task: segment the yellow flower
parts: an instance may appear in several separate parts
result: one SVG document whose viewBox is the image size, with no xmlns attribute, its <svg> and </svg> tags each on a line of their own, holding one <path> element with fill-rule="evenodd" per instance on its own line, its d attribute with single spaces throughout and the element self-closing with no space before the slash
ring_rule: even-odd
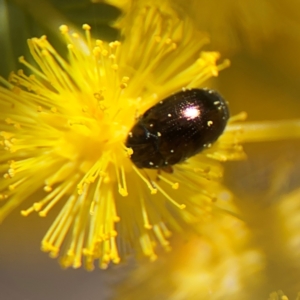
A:
<svg viewBox="0 0 300 300">
<path fill-rule="evenodd" d="M 243 157 L 242 149 L 236 144 L 240 127 L 229 130 L 209 149 L 185 163 L 174 166 L 174 174 L 158 174 L 156 170 L 138 170 L 130 160 L 131 149 L 125 147 L 124 142 L 138 115 L 165 97 L 184 88 L 198 87 L 228 65 L 228 60 L 216 66 L 219 54 L 215 52 L 200 52 L 201 47 L 207 42 L 207 37 L 194 30 L 187 20 L 181 20 L 170 10 L 162 11 L 154 6 L 131 11 L 133 18 L 127 16 L 123 21 L 124 41 L 108 43 L 91 38 L 89 26 L 84 24 L 85 38 L 63 26 L 59 29 L 65 38 L 69 54 L 69 60 L 65 61 L 50 44 L 45 36 L 28 40 L 31 53 L 38 67 L 31 65 L 22 56 L 19 61 L 33 73 L 28 76 L 21 70 L 10 76 L 9 81 L 0 79 L 4 87 L 0 87 L 1 123 L 1 170 L 4 176 L 0 183 L 2 206 L 0 210 L 0 221 L 30 197 L 32 205 L 22 210 L 24 217 L 35 211 L 43 218 L 59 202 L 63 207 L 42 241 L 42 250 L 50 253 L 51 258 L 61 255 L 61 265 L 79 267 L 84 263 L 87 269 L 93 269 L 95 259 L 99 261 L 99 266 L 104 269 L 110 261 L 117 263 L 131 252 L 148 256 L 152 259 L 156 258 L 155 250 L 157 243 L 169 250 L 170 229 L 180 230 L 182 222 L 193 223 L 212 209 L 214 201 L 221 197 L 223 189 L 219 182 L 223 171 L 217 160 L 237 159 Z M 230 120 L 243 119 L 246 115 L 242 114 Z"/>
<path fill-rule="evenodd" d="M 291 28 L 297 28 L 299 21 L 299 1 L 293 0 L 288 2 L 280 0 L 270 2 L 266 0 L 242 1 L 238 1 L 226 0 L 221 2 L 216 0 L 208 1 L 200 1 L 194 0 L 188 1 L 178 0 L 174 2 L 185 11 L 194 21 L 195 26 L 209 33 L 212 37 L 212 43 L 217 47 L 223 51 L 235 51 L 243 48 L 247 51 L 252 50 L 260 51 L 264 43 L 273 41 L 283 35 L 294 35 Z"/>
<path fill-rule="evenodd" d="M 252 50 L 259 51 L 264 43 L 271 42 L 283 36 L 281 35 L 297 38 L 296 34 L 299 27 L 299 1 L 293 0 L 288 2 L 280 0 L 270 2 L 266 0 L 242 1 L 225 0 L 223 1 L 213 0 L 209 1 L 201 0 L 192 0 L 188 1 L 182 0 L 160 0 L 161 5 L 165 5 L 170 6 L 180 13 L 188 15 L 192 21 L 194 26 L 203 31 L 208 33 L 212 38 L 212 45 L 223 52 L 232 53 L 242 49 L 247 51 Z M 143 0 L 93 0 L 93 2 L 106 2 L 119 8 L 128 13 L 137 2 L 141 5 L 146 3 L 149 5 L 157 1 Z"/>
<path fill-rule="evenodd" d="M 276 251 L 274 256 L 279 256 L 283 258 L 279 261 L 283 266 L 281 269 L 285 270 L 290 273 L 289 280 L 284 280 L 289 283 L 290 286 L 297 291 L 299 291 L 299 287 L 298 280 L 300 272 L 299 264 L 300 252 L 299 254 L 300 236 L 299 230 L 300 222 L 299 213 L 300 207 L 299 203 L 300 193 L 300 189 L 298 188 L 291 192 L 281 197 L 273 207 L 274 218 L 277 222 L 274 224 L 278 225 L 272 230 L 276 233 L 276 237 L 281 243 L 281 247 L 277 247 Z M 284 172 L 284 175 L 287 175 L 286 172 Z M 286 181 L 283 182 L 286 184 Z M 280 182 L 278 185 L 280 186 Z"/>
<path fill-rule="evenodd" d="M 288 298 L 282 291 L 279 291 L 271 293 L 268 299 L 269 300 L 287 300 L 292 299 L 299 300 L 300 298 L 300 294 L 298 294 L 297 298 Z"/>
<path fill-rule="evenodd" d="M 204 299 L 258 299 L 251 290 L 258 285 L 264 283 L 265 278 L 263 272 L 265 265 L 263 252 L 251 245 L 252 236 L 244 221 L 240 220 L 229 214 L 219 212 L 214 213 L 197 227 L 196 227 L 200 235 L 196 237 L 187 233 L 184 240 L 178 238 L 173 242 L 176 246 L 172 252 L 167 258 L 159 260 L 154 264 L 139 265 L 120 288 L 115 299 L 155 299 L 159 294 L 159 299 L 169 299 L 176 300 L 187 299 L 191 300 Z M 227 210 L 236 211 L 229 193 L 226 206 Z"/>
</svg>

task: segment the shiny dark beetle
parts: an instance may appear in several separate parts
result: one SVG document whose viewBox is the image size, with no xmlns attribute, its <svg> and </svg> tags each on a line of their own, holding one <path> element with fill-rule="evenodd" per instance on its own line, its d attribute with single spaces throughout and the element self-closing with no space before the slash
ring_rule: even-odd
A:
<svg viewBox="0 0 300 300">
<path fill-rule="evenodd" d="M 215 91 L 207 89 L 191 89 L 178 92 L 170 96 L 159 102 L 144 113 L 133 127 L 129 133 L 125 144 L 127 148 L 132 148 L 133 152 L 131 159 L 134 164 L 139 168 L 159 169 L 172 171 L 171 165 L 179 163 L 196 154 L 216 141 L 223 131 L 229 117 L 229 111 L 224 99 Z"/>
</svg>

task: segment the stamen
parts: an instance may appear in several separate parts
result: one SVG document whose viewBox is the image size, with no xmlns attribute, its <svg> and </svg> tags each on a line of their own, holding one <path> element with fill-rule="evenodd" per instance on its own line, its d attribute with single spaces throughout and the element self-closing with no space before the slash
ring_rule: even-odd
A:
<svg viewBox="0 0 300 300">
<path fill-rule="evenodd" d="M 162 230 L 165 237 L 170 237 L 172 235 L 171 231 L 167 228 L 166 224 L 162 222 L 160 222 L 159 225 L 161 229 Z"/>
<path fill-rule="evenodd" d="M 121 165 L 121 174 L 123 186 L 123 189 L 127 197 L 128 194 L 127 189 L 126 179 L 124 167 L 125 166 Z"/>
<path fill-rule="evenodd" d="M 155 185 L 158 190 L 159 191 L 174 205 L 178 208 L 182 210 L 186 208 L 186 205 L 184 204 L 180 204 L 177 202 L 172 198 L 160 187 L 158 183 L 155 184 Z"/>
<path fill-rule="evenodd" d="M 218 70 L 219 72 L 227 68 L 231 65 L 231 63 L 229 59 L 225 59 L 222 63 L 217 65 Z"/>
<path fill-rule="evenodd" d="M 10 83 L 9 81 L 4 78 L 0 76 L 0 83 L 2 84 L 10 90 L 12 90 L 15 86 Z"/>
<path fill-rule="evenodd" d="M 111 259 L 113 263 L 117 264 L 119 263 L 121 259 L 120 259 L 117 246 L 116 241 L 114 237 L 113 236 L 110 240 L 111 245 L 111 249 L 110 258 Z"/>
<path fill-rule="evenodd" d="M 195 75 L 194 77 L 186 87 L 187 88 L 192 88 L 200 85 L 200 83 L 204 82 L 210 78 L 212 76 L 218 76 L 218 66 L 216 66 L 216 61 L 219 59 L 220 55 L 218 52 L 201 52 L 201 56 L 200 57 L 196 62 L 195 64 L 185 71 L 185 73 L 191 73 L 192 69 L 195 69 L 192 71 L 196 74 Z M 198 71 L 201 70 L 201 72 Z"/>
<path fill-rule="evenodd" d="M 125 173 L 123 165 L 119 163 L 116 156 L 115 157 L 114 165 L 115 167 L 115 172 L 117 177 L 118 189 L 119 192 L 123 197 L 128 196 L 128 193 L 126 185 Z M 121 174 L 122 180 L 120 177 L 119 170 L 121 170 Z"/>
<path fill-rule="evenodd" d="M 8 172 L 11 176 L 12 177 L 16 174 L 29 169 L 34 168 L 35 165 L 43 162 L 43 159 L 40 157 L 33 157 L 35 158 L 22 159 L 24 160 L 16 161 L 11 161 L 10 163 Z"/>
<path fill-rule="evenodd" d="M 143 196 L 141 195 L 139 198 L 141 202 L 141 207 L 144 224 L 144 227 L 147 229 L 152 229 L 152 225 L 150 224 L 147 210 L 145 204 L 145 200 Z"/>
<path fill-rule="evenodd" d="M 62 34 L 66 35 L 69 31 L 69 29 L 67 25 L 62 25 L 59 27 L 59 31 L 60 30 Z"/>
<path fill-rule="evenodd" d="M 154 225 L 153 228 L 153 230 L 157 238 L 162 246 L 167 249 L 170 250 L 169 245 L 169 241 L 167 241 L 159 225 Z"/>
<path fill-rule="evenodd" d="M 148 177 L 146 172 L 145 174 L 147 175 L 145 176 L 134 166 L 132 166 L 137 175 L 145 182 L 147 186 L 150 190 L 151 194 L 156 194 L 157 192 L 157 190 L 153 185 L 150 179 Z"/>
<path fill-rule="evenodd" d="M 37 211 L 38 211 L 48 202 L 50 202 L 43 210 L 39 212 L 39 216 L 44 217 L 45 217 L 52 207 L 60 200 L 61 200 L 64 195 L 68 193 L 72 186 L 73 187 L 78 176 L 76 176 L 75 175 L 74 180 L 69 181 L 68 184 L 63 187 L 63 184 L 61 188 L 57 187 L 54 191 L 44 198 L 45 199 L 37 203 L 34 203 L 35 209 Z M 57 190 L 59 191 L 61 192 L 57 193 Z M 56 196 L 54 195 L 57 194 Z"/>
<path fill-rule="evenodd" d="M 164 176 L 160 174 L 158 174 L 157 177 L 168 184 L 174 189 L 178 189 L 179 187 L 179 183 L 177 182 L 173 182 L 169 180 Z"/>
<path fill-rule="evenodd" d="M 79 230 L 79 236 L 77 240 L 77 242 L 74 248 L 74 258 L 72 262 L 72 267 L 76 269 L 77 268 L 81 267 L 82 251 L 82 250 L 84 243 L 84 238 L 85 234 L 84 230 Z M 75 242 L 75 239 L 74 240 Z"/>
<path fill-rule="evenodd" d="M 23 56 L 22 56 L 20 57 L 19 58 L 19 62 L 24 65 L 29 69 L 36 74 L 41 78 L 47 81 L 48 81 L 48 79 L 44 74 L 27 62 Z M 33 43 L 30 39 L 28 42 L 29 47 L 31 51 L 30 50 L 36 61 L 36 57 L 39 61 L 39 59 L 35 53 L 33 49 Z"/>
<path fill-rule="evenodd" d="M 89 212 L 91 216 L 93 216 L 95 211 L 96 201 L 94 200 L 92 200 L 90 207 L 90 211 Z"/>
<path fill-rule="evenodd" d="M 32 206 L 26 210 L 21 210 L 21 215 L 26 217 L 27 216 L 33 212 L 34 211 L 35 211 L 34 207 Z"/>
<path fill-rule="evenodd" d="M 91 39 L 91 35 L 90 31 L 91 29 L 90 25 L 86 24 L 85 24 L 81 27 L 85 30 L 86 38 L 89 49 L 92 49 Z"/>
<path fill-rule="evenodd" d="M 50 209 L 65 195 L 74 184 L 75 180 L 79 177 L 78 176 L 74 176 L 76 177 L 71 181 L 67 181 L 67 182 L 62 184 L 55 189 L 45 197 L 45 198 L 38 202 L 36 202 L 28 209 L 20 212 L 24 216 L 28 216 L 31 212 L 35 211 L 39 211 L 39 215 L 42 217 L 45 217 Z M 49 202 L 51 202 L 47 205 L 48 206 L 41 211 L 40 211 L 44 205 L 48 203 Z"/>
<path fill-rule="evenodd" d="M 73 220 L 70 218 L 71 212 L 74 208 L 73 204 L 74 205 L 77 199 L 73 194 L 67 201 L 65 205 L 47 232 L 45 236 L 42 241 L 41 246 L 42 251 L 46 252 L 50 252 L 50 257 L 57 257 L 60 248 L 70 227 Z"/>
<path fill-rule="evenodd" d="M 126 158 L 130 158 L 133 153 L 133 152 L 132 148 L 127 148 L 124 144 L 123 142 L 121 143 L 120 144 L 119 150 L 123 151 L 125 159 Z"/>
<path fill-rule="evenodd" d="M 215 152 L 213 153 L 207 153 L 206 155 L 210 158 L 220 161 L 224 162 L 228 160 L 228 159 L 227 155 L 224 154 L 220 152 Z"/>
<path fill-rule="evenodd" d="M 150 257 L 150 258 L 153 262 L 157 257 L 153 250 L 153 245 L 151 240 L 148 234 L 142 234 L 140 238 L 140 243 L 142 250 L 145 255 L 146 256 Z"/>
<path fill-rule="evenodd" d="M 230 119 L 228 121 L 229 124 L 240 121 L 245 121 L 247 118 L 247 113 L 245 112 L 240 112 L 240 113 L 230 117 Z"/>
<path fill-rule="evenodd" d="M 21 179 L 10 185 L 9 186 L 9 190 L 12 191 L 22 183 L 28 179 L 30 177 L 22 177 Z"/>
<path fill-rule="evenodd" d="M 242 130 L 241 140 L 244 142 L 251 142 L 272 141 L 292 139 L 299 138 L 300 136 L 300 122 L 299 118 L 294 120 L 286 120 L 288 121 L 282 120 L 269 121 L 257 122 L 248 122 L 240 124 L 230 124 L 228 127 L 228 131 L 234 131 Z"/>
<path fill-rule="evenodd" d="M 128 76 L 123 76 L 121 80 L 120 88 L 123 89 L 124 89 L 128 86 L 129 78 Z"/>
<path fill-rule="evenodd" d="M 88 188 L 86 188 L 83 193 L 83 194 L 77 197 L 76 205 L 77 206 L 73 208 L 78 211 L 78 217 L 77 221 L 73 225 L 72 236 L 72 240 L 68 249 L 67 254 L 64 258 L 62 262 L 63 267 L 73 266 L 75 268 L 81 266 L 81 261 L 83 244 L 85 233 L 83 229 L 86 223 L 87 214 L 85 209 L 89 207 L 89 203 L 86 201 L 88 193 Z"/>
<path fill-rule="evenodd" d="M 9 195 L 1 193 L 0 196 L 0 202 L 1 200 L 5 200 L 9 197 L 7 196 Z"/>
<path fill-rule="evenodd" d="M 87 171 L 77 186 L 79 196 L 81 194 L 82 194 L 84 187 L 87 184 L 89 184 L 95 181 L 95 179 L 99 176 L 100 172 L 103 172 L 103 175 L 107 167 L 108 163 L 107 155 L 104 155 L 100 158 L 102 159 L 97 160 L 93 166 Z"/>
</svg>

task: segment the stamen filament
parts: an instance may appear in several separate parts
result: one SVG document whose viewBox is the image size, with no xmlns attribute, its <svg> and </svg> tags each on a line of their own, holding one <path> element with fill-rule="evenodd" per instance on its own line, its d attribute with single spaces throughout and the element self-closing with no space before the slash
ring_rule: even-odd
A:
<svg viewBox="0 0 300 300">
<path fill-rule="evenodd" d="M 119 163 L 116 156 L 115 157 L 115 164 L 114 162 L 116 176 L 117 178 L 118 186 L 118 190 L 121 196 L 122 195 L 124 197 L 128 195 L 127 187 L 126 186 L 125 173 L 123 165 Z M 120 174 L 120 170 L 121 172 L 121 177 Z"/>
<path fill-rule="evenodd" d="M 168 184 L 174 189 L 178 189 L 179 187 L 179 183 L 177 182 L 173 182 L 169 180 L 164 176 L 160 174 L 158 174 L 157 177 Z"/>
<path fill-rule="evenodd" d="M 177 207 L 182 210 L 183 209 L 185 209 L 186 205 L 184 204 L 180 204 L 172 198 L 160 187 L 158 183 L 155 184 L 155 185 L 158 190 L 159 191 L 164 195 L 166 199 L 168 199 L 171 203 Z"/>
<path fill-rule="evenodd" d="M 157 189 L 154 187 L 153 186 L 152 182 L 142 174 L 141 173 L 135 166 L 132 166 L 137 175 L 145 182 L 147 186 L 150 190 L 151 194 L 155 194 L 157 193 Z"/>
<path fill-rule="evenodd" d="M 278 120 L 274 121 L 252 122 L 248 122 L 240 124 L 229 124 L 227 131 L 235 131 L 242 130 L 242 134 L 241 137 L 242 141 L 247 143 L 251 142 L 272 141 L 294 139 L 300 139 L 300 122 L 299 118 L 294 120 Z"/>
<path fill-rule="evenodd" d="M 144 224 L 144 227 L 147 229 L 151 229 L 152 227 L 152 226 L 149 221 L 149 218 L 145 204 L 145 200 L 144 197 L 140 197 L 141 207 Z"/>
<path fill-rule="evenodd" d="M 76 181 L 78 178 L 78 176 L 75 176 L 73 180 L 67 181 L 67 184 L 63 184 L 59 187 L 58 187 L 51 193 L 41 201 L 37 203 L 33 204 L 36 205 L 38 205 L 36 209 L 38 212 L 47 202 L 51 201 L 43 210 L 39 212 L 39 215 L 43 217 L 45 217 L 49 211 L 64 195 L 68 193 L 72 186 L 73 187 L 74 186 Z"/>
</svg>

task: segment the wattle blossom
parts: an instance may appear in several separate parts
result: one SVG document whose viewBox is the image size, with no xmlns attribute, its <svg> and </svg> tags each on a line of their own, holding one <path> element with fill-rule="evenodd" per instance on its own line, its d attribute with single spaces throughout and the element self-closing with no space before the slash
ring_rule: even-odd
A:
<svg viewBox="0 0 300 300">
<path fill-rule="evenodd" d="M 109 43 L 92 39 L 89 25 L 83 25 L 85 37 L 78 33 L 69 31 L 66 25 L 60 27 L 69 52 L 67 61 L 60 56 L 45 36 L 27 41 L 36 66 L 30 64 L 23 56 L 19 60 L 26 68 L 10 75 L 9 81 L 1 78 L 2 85 L 0 89 L 1 171 L 4 177 L 0 182 L 2 206 L 0 210 L 1 221 L 15 208 L 20 209 L 24 217 L 36 212 L 44 218 L 55 205 L 60 204 L 62 208 L 42 241 L 42 250 L 50 253 L 51 258 L 59 256 L 62 266 L 78 268 L 84 263 L 86 269 L 93 269 L 95 260 L 99 260 L 99 267 L 106 268 L 109 262 L 118 263 L 133 251 L 137 256 L 141 254 L 155 260 L 157 246 L 170 250 L 169 240 L 172 230 L 181 230 L 183 224 L 193 224 L 218 207 L 218 202 L 222 200 L 224 188 L 221 184 L 222 168 L 219 161 L 244 158 L 244 154 L 238 142 L 241 131 L 241 126 L 228 128 L 219 140 L 211 147 L 184 163 L 175 165 L 173 174 L 159 173 L 155 170 L 137 169 L 130 160 L 131 150 L 125 147 L 124 142 L 137 117 L 160 100 L 180 90 L 204 86 L 210 77 L 218 76 L 220 71 L 230 63 L 226 60 L 219 62 L 220 53 L 200 51 L 208 41 L 207 37 L 194 29 L 188 20 L 179 18 L 172 10 L 161 10 L 156 6 L 134 9 L 122 22 L 123 40 Z M 230 118 L 229 123 L 245 119 L 245 113 Z M 27 208 L 22 204 L 28 197 L 33 204 Z"/>
</svg>

